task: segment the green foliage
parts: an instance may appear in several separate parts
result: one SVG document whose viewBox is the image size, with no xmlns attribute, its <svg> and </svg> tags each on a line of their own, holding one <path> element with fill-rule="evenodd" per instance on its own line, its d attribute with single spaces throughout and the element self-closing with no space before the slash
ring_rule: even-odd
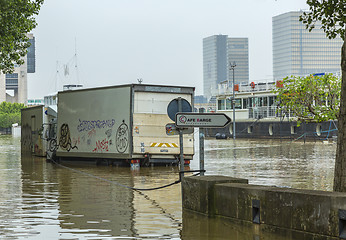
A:
<svg viewBox="0 0 346 240">
<path fill-rule="evenodd" d="M 346 192 L 346 173 L 345 175 L 346 158 L 344 142 L 344 137 L 346 134 L 345 117 L 346 107 L 345 103 L 346 89 L 346 36 L 345 32 L 346 20 L 346 0 L 306 0 L 310 8 L 310 11 L 303 14 L 300 19 L 310 31 L 314 28 L 316 21 L 321 21 L 322 27 L 328 38 L 336 38 L 336 36 L 340 36 L 344 41 L 341 53 L 342 85 L 340 113 L 338 117 L 338 139 L 335 164 L 334 191 L 341 191 Z"/>
<path fill-rule="evenodd" d="M 317 21 L 321 21 L 322 27 L 328 38 L 332 39 L 339 35 L 343 40 L 345 35 L 346 17 L 346 0 L 307 0 L 307 4 L 311 7 L 309 12 L 304 12 L 300 19 L 306 26 L 306 27 L 310 32 L 314 28 Z"/>
<path fill-rule="evenodd" d="M 318 122 L 338 119 L 340 101 L 341 79 L 331 74 L 328 74 L 323 76 L 317 76 L 297 77 L 293 76 L 284 78 L 281 84 L 277 84 L 277 86 L 273 92 L 277 94 L 277 98 L 279 102 L 279 106 L 280 110 L 289 111 L 297 118 L 299 124 L 304 121 L 307 122 Z"/>
<path fill-rule="evenodd" d="M 3 128 L 8 128 L 12 126 L 12 124 L 17 123 L 21 124 L 21 109 L 26 108 L 24 104 L 20 103 L 16 103 L 2 102 L 0 105 L 0 127 Z"/>
<path fill-rule="evenodd" d="M 13 72 L 14 68 L 14 64 L 20 65 L 24 63 L 23 57 L 27 54 L 27 49 L 30 45 L 27 35 L 31 30 L 35 28 L 37 24 L 35 20 L 34 16 L 38 14 L 40 8 L 43 3 L 43 0 L 0 0 L 0 72 L 7 73 Z"/>
</svg>

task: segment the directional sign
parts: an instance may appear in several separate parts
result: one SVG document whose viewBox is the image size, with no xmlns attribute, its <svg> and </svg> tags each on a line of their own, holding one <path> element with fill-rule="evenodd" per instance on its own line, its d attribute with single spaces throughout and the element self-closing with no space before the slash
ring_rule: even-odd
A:
<svg viewBox="0 0 346 240">
<path fill-rule="evenodd" d="M 166 125 L 166 134 L 169 135 L 179 135 L 179 129 L 177 129 L 175 124 L 173 123 L 169 123 L 167 124 Z M 185 134 L 190 134 L 194 133 L 194 128 L 184 128 L 186 129 L 182 129 L 182 133 Z"/>
<path fill-rule="evenodd" d="M 181 128 L 186 127 L 198 127 L 207 128 L 220 127 L 224 127 L 231 122 L 231 119 L 226 115 L 222 113 L 177 113 L 176 116 L 175 120 L 176 126 Z"/>
</svg>

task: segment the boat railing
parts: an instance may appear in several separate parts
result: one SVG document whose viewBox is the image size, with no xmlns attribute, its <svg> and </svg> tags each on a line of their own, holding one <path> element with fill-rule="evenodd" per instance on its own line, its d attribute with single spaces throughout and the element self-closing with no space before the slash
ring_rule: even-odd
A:
<svg viewBox="0 0 346 240">
<path fill-rule="evenodd" d="M 268 91 L 273 90 L 275 87 L 274 83 L 257 83 L 259 84 L 251 85 L 252 84 L 244 85 L 238 85 L 236 92 L 249 92 Z M 233 87 L 225 84 L 219 84 L 217 94 L 220 95 L 228 95 L 233 94 Z"/>
<path fill-rule="evenodd" d="M 249 118 L 252 119 L 272 118 L 278 117 L 280 117 L 279 118 L 284 116 L 289 117 L 293 117 L 293 116 L 289 111 L 288 113 L 283 111 L 283 110 L 278 109 L 278 107 L 276 106 L 263 106 L 261 107 L 255 107 L 249 108 Z"/>
</svg>

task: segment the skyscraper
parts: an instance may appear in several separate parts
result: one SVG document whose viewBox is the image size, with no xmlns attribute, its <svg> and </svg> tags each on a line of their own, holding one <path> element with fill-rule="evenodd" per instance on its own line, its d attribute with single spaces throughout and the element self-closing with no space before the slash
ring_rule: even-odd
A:
<svg viewBox="0 0 346 240">
<path fill-rule="evenodd" d="M 342 39 L 328 39 L 322 29 L 320 29 L 321 25 L 320 23 L 316 23 L 315 28 L 310 32 L 308 31 L 303 23 L 299 21 L 299 17 L 302 13 L 302 11 L 294 11 L 275 16 L 272 18 L 273 40 L 273 74 L 274 80 L 279 80 L 289 75 L 301 76 L 318 73 L 336 73 L 340 72 L 341 51 Z"/>
<path fill-rule="evenodd" d="M 35 39 L 33 34 L 28 34 L 30 44 L 32 45 L 28 48 L 28 52 L 23 65 L 15 65 L 14 72 L 11 74 L 4 74 L 0 73 L 0 103 L 4 101 L 11 102 L 26 103 L 27 99 L 27 73 L 35 73 Z"/>
<path fill-rule="evenodd" d="M 203 39 L 203 85 L 204 94 L 208 99 L 213 96 L 215 96 L 219 83 L 226 81 L 232 82 L 233 72 L 230 72 L 229 67 L 230 63 L 236 62 L 235 79 L 235 84 L 244 83 L 249 83 L 249 69 L 248 46 L 248 38 L 230 38 L 226 35 L 214 35 Z"/>
<path fill-rule="evenodd" d="M 235 72 L 235 84 L 248 84 L 249 82 L 249 59 L 248 42 L 248 38 L 228 38 L 228 63 L 232 63 L 234 62 L 236 63 Z M 233 77 L 233 72 L 231 71 L 230 70 L 228 77 L 231 82 Z"/>
</svg>

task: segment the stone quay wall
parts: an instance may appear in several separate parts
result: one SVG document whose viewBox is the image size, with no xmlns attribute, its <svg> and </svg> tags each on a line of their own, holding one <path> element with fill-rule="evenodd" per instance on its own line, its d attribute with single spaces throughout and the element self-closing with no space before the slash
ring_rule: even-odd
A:
<svg viewBox="0 0 346 240">
<path fill-rule="evenodd" d="M 212 217 L 219 216 L 238 220 L 254 224 L 258 224 L 270 229 L 285 229 L 300 232 L 302 237 L 306 233 L 314 235 L 326 236 L 339 239 L 346 239 L 346 193 L 296 189 L 254 185 L 248 184 L 248 179 L 243 179 L 220 176 L 210 176 L 191 177 L 184 177 L 182 183 L 183 209 L 197 212 Z"/>
</svg>

